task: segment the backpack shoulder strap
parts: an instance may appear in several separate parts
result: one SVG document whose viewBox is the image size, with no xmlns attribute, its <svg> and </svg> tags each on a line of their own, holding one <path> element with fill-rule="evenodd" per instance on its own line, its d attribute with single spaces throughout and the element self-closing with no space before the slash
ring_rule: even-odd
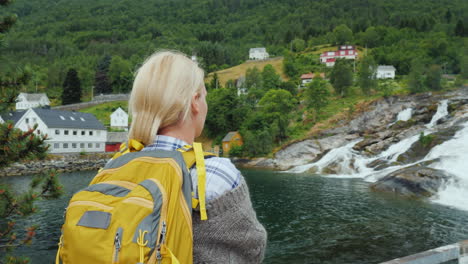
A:
<svg viewBox="0 0 468 264">
<path fill-rule="evenodd" d="M 206 205 L 206 200 L 205 196 L 206 190 L 206 177 L 205 158 L 216 156 L 213 153 L 203 152 L 202 144 L 194 141 L 193 148 L 189 148 L 185 147 L 178 150 L 178 151 L 182 152 L 187 168 L 190 169 L 195 163 L 197 170 L 197 177 L 198 181 L 197 186 L 199 199 L 192 198 L 192 207 L 196 208 L 198 204 L 200 207 L 201 220 L 207 220 Z"/>
</svg>

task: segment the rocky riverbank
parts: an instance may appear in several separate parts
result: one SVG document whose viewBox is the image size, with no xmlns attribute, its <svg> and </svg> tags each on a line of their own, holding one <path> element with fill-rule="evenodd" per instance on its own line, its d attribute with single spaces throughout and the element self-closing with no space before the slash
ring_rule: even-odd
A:
<svg viewBox="0 0 468 264">
<path fill-rule="evenodd" d="M 342 119 L 339 123 L 345 124 L 334 128 L 322 131 L 305 140 L 288 145 L 275 153 L 274 158 L 266 158 L 243 162 L 241 166 L 263 168 L 300 173 L 305 172 L 321 174 L 334 174 L 344 176 L 362 177 L 367 180 L 376 182 L 372 185 L 373 190 L 388 191 L 410 196 L 427 197 L 436 194 L 439 189 L 444 188 L 446 182 L 457 182 L 460 177 L 460 173 L 454 173 L 434 167 L 442 167 L 440 158 L 431 156 L 431 151 L 440 145 L 453 139 L 462 130 L 468 126 L 468 86 L 457 90 L 444 93 L 427 93 L 415 95 L 390 97 L 381 99 L 370 104 L 368 110 L 347 121 Z"/>
<path fill-rule="evenodd" d="M 92 154 L 81 155 L 77 154 L 55 155 L 51 155 L 48 159 L 40 161 L 32 161 L 17 163 L 15 163 L 8 167 L 0 170 L 0 176 L 4 177 L 36 174 L 50 170 L 55 170 L 60 173 L 63 172 L 97 170 L 103 167 L 110 158 L 110 154 L 100 153 Z"/>
</svg>

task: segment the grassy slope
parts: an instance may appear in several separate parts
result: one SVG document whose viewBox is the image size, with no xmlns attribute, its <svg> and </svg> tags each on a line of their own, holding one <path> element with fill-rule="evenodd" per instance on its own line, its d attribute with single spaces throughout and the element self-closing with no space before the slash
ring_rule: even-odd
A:
<svg viewBox="0 0 468 264">
<path fill-rule="evenodd" d="M 217 71 L 218 77 L 222 86 L 224 86 L 227 81 L 232 79 L 233 80 L 237 79 L 242 76 L 245 76 L 247 69 L 251 68 L 256 67 L 261 71 L 266 65 L 271 64 L 275 69 L 277 73 L 279 73 L 284 80 L 288 80 L 287 76 L 283 73 L 283 57 L 275 57 L 277 58 L 272 58 L 268 60 L 260 61 L 246 61 L 245 63 L 229 68 L 223 70 Z M 210 73 L 205 79 L 205 82 L 209 82 L 214 74 Z"/>
<path fill-rule="evenodd" d="M 118 108 L 119 106 L 123 108 L 127 113 L 128 111 L 128 102 L 126 101 L 118 101 L 114 102 L 108 102 L 98 105 L 82 109 L 79 111 L 81 112 L 94 114 L 97 118 L 100 121 L 106 126 L 110 126 L 110 116 L 114 110 Z"/>
</svg>

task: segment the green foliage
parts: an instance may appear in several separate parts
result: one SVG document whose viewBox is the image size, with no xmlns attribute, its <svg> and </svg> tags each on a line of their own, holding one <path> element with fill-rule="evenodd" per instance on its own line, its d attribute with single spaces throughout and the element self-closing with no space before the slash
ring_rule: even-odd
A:
<svg viewBox="0 0 468 264">
<path fill-rule="evenodd" d="M 433 141 L 435 138 L 435 136 L 431 134 L 425 135 L 424 136 L 424 132 L 421 132 L 419 139 L 420 144 L 424 147 L 426 147 L 430 145 Z"/>
<path fill-rule="evenodd" d="M 63 105 L 82 102 L 81 101 L 81 93 L 82 95 L 81 82 L 79 78 L 78 79 L 78 74 L 75 69 L 70 69 L 68 72 L 63 85 L 62 102 Z"/>
<path fill-rule="evenodd" d="M 235 145 L 234 146 L 233 145 L 229 151 L 229 157 L 242 157 L 243 155 L 243 146 L 239 146 Z"/>
<path fill-rule="evenodd" d="M 307 85 L 305 91 L 305 99 L 308 106 L 311 107 L 319 114 L 324 107 L 328 105 L 331 94 L 327 86 L 327 82 L 323 80 L 323 79 L 319 77 L 315 77 L 312 82 Z"/>
<path fill-rule="evenodd" d="M 353 80 L 353 75 L 351 67 L 348 62 L 344 59 L 337 59 L 335 64 L 330 75 L 330 81 L 335 90 L 336 93 L 341 96 L 346 96 L 348 93 L 349 88 L 352 84 Z"/>
<path fill-rule="evenodd" d="M 380 92 L 381 92 L 384 97 L 387 97 L 392 95 L 395 89 L 395 85 L 393 81 L 387 79 L 385 80 L 381 80 L 378 85 L 378 88 Z"/>
<path fill-rule="evenodd" d="M 291 43 L 291 47 L 292 51 L 297 52 L 301 52 L 305 49 L 306 45 L 305 41 L 303 39 L 295 38 Z"/>
<path fill-rule="evenodd" d="M 353 33 L 351 29 L 347 26 L 344 24 L 342 24 L 338 26 L 333 30 L 334 38 L 334 44 L 338 45 L 349 44 L 350 44 L 353 38 Z"/>
<path fill-rule="evenodd" d="M 430 90 L 434 91 L 438 91 L 442 89 L 441 81 L 442 75 L 442 71 L 440 66 L 438 65 L 431 65 L 427 73 L 426 81 L 426 85 Z"/>
<path fill-rule="evenodd" d="M 112 89 L 114 93 L 127 93 L 131 90 L 133 82 L 133 77 L 132 66 L 130 62 L 126 60 L 119 56 L 113 56 L 110 63 L 108 75 L 111 83 Z"/>
<path fill-rule="evenodd" d="M 377 81 L 376 76 L 377 70 L 377 66 L 371 56 L 367 55 L 361 59 L 358 69 L 358 84 L 362 91 L 365 95 L 369 95 L 372 89 L 378 88 L 377 87 Z"/>
<path fill-rule="evenodd" d="M 109 74 L 109 70 L 112 58 L 108 55 L 107 55 L 102 58 L 98 64 L 96 71 L 95 78 L 95 88 L 94 90 L 96 94 L 107 94 L 112 93 L 112 87 L 110 81 Z"/>
<path fill-rule="evenodd" d="M 413 93 L 418 93 L 426 91 L 425 80 L 424 76 L 423 67 L 424 67 L 422 63 L 419 59 L 414 59 L 411 65 L 411 71 L 408 77 L 409 79 L 409 90 Z"/>
<path fill-rule="evenodd" d="M 289 123 L 289 117 L 291 112 L 295 106 L 296 101 L 289 91 L 279 89 L 275 89 L 273 90 L 269 90 L 259 102 L 260 111 L 266 123 L 271 124 L 276 124 L 278 129 L 278 133 L 274 134 L 277 140 L 281 141 L 287 137 L 286 132 L 287 127 Z"/>
<path fill-rule="evenodd" d="M 276 71 L 272 65 L 268 63 L 264 68 L 261 74 L 262 80 L 263 80 L 262 85 L 264 90 L 266 91 L 279 88 L 281 81 L 280 75 L 276 73 Z"/>
</svg>

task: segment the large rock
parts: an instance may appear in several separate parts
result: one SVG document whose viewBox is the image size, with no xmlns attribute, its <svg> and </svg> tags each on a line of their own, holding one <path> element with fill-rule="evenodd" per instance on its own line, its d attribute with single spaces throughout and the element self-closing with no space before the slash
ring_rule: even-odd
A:
<svg viewBox="0 0 468 264">
<path fill-rule="evenodd" d="M 428 154 L 433 147 L 453 138 L 456 132 L 462 128 L 461 126 L 451 126 L 446 128 L 445 128 L 434 133 L 422 137 L 417 141 L 411 145 L 410 149 L 404 153 L 398 156 L 397 161 L 406 164 L 413 163 L 422 159 Z"/>
<path fill-rule="evenodd" d="M 377 181 L 371 185 L 371 189 L 378 191 L 391 192 L 404 196 L 415 197 L 429 197 L 433 195 L 449 180 L 454 177 L 444 171 L 427 167 L 420 164 L 412 166 L 395 171 Z"/>
</svg>

